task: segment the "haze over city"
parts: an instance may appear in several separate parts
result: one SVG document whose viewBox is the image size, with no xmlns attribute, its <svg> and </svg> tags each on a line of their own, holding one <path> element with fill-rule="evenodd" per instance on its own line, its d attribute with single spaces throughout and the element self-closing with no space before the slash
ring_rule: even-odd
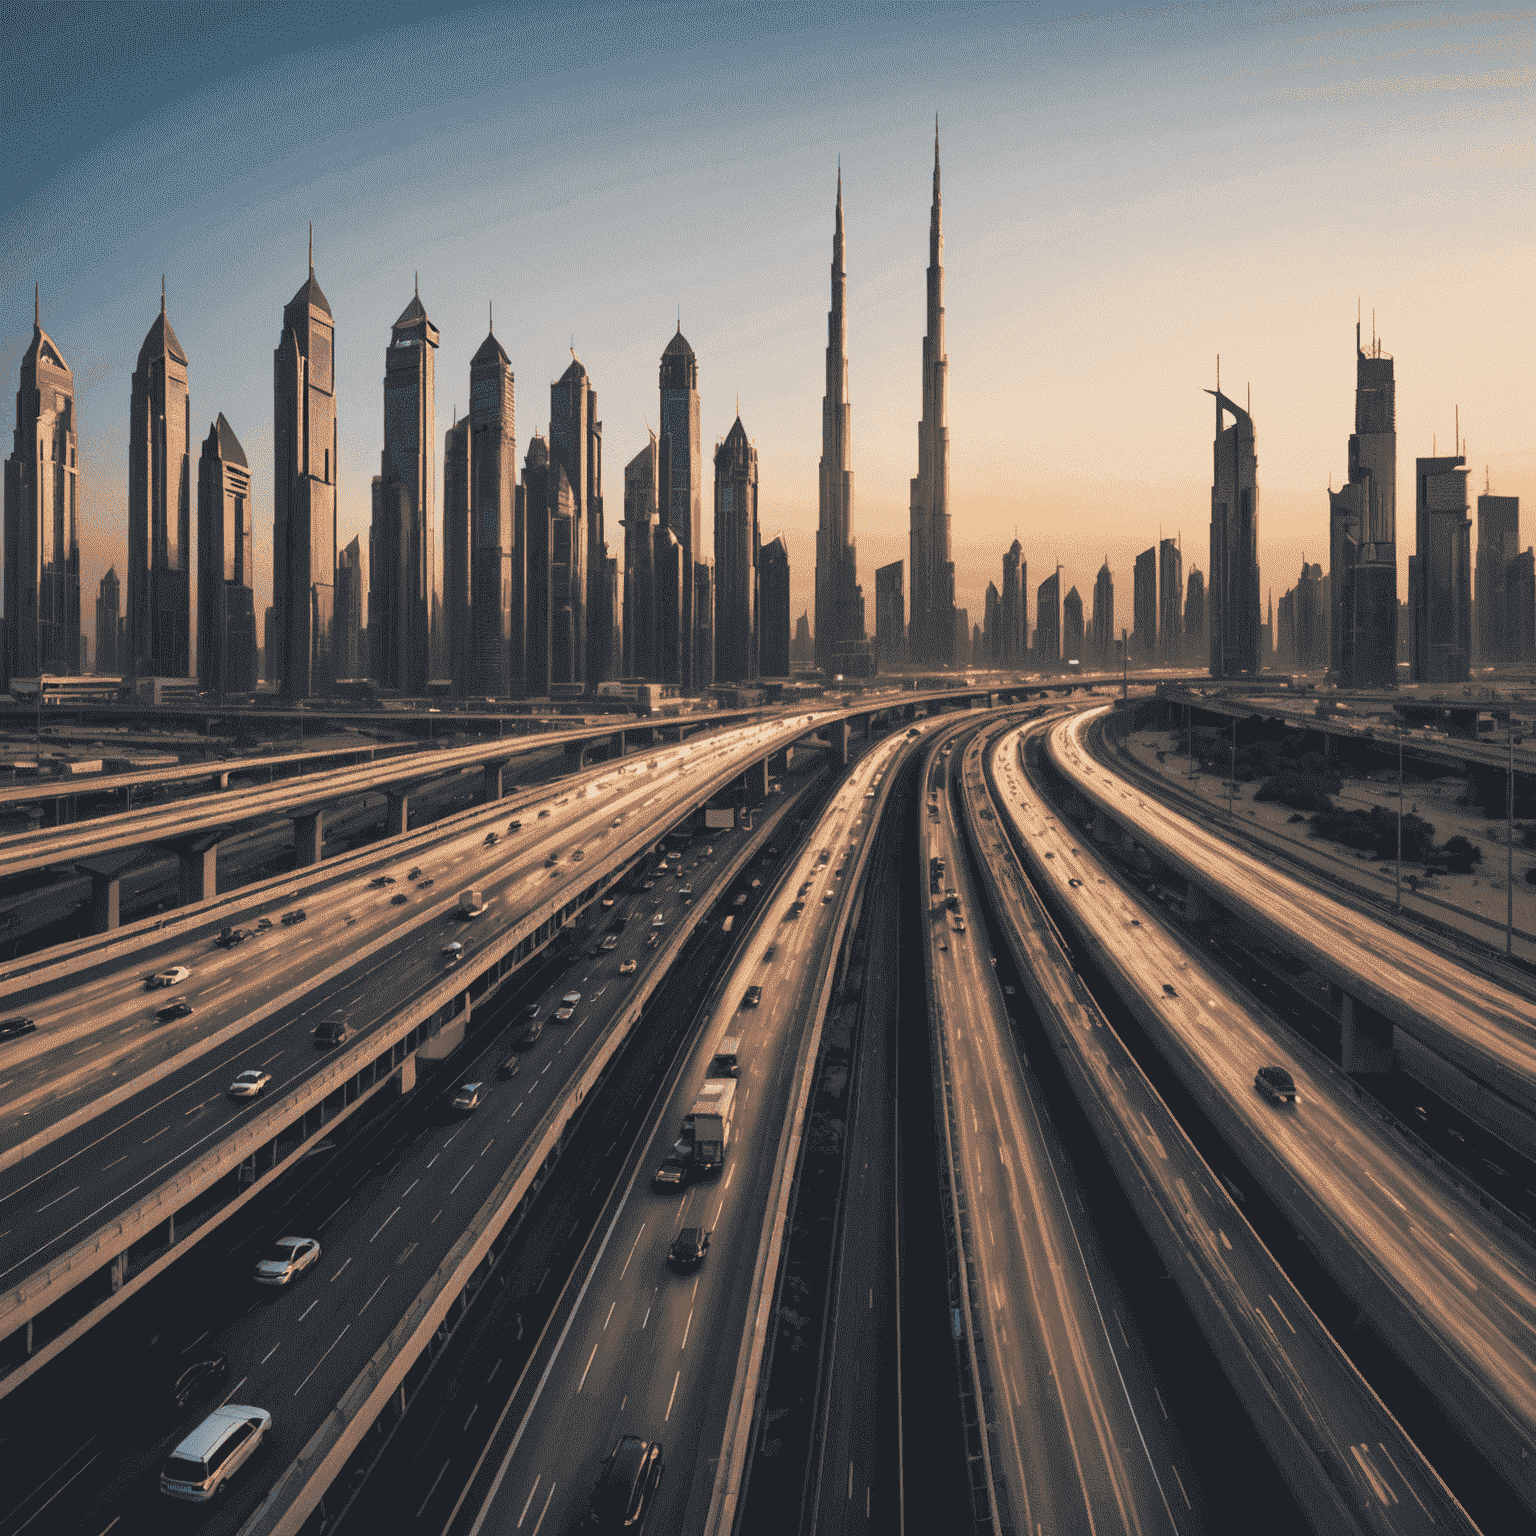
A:
<svg viewBox="0 0 1536 1536">
<path fill-rule="evenodd" d="M 762 538 L 783 532 L 790 554 L 793 612 L 811 608 L 830 236 L 839 158 L 846 216 L 854 529 L 872 634 L 875 566 L 907 555 L 909 479 L 915 472 L 933 113 L 943 139 L 951 491 L 957 603 L 979 622 L 983 590 L 1016 532 L 1037 579 L 1057 561 L 1085 595 L 1104 555 L 1126 588 L 1136 551 L 1182 533 L 1185 563 L 1205 566 L 1216 355 L 1225 393 L 1253 404 L 1259 469 L 1261 581 L 1277 595 L 1327 549 L 1327 485 L 1342 482 L 1352 413 L 1356 300 L 1396 361 L 1399 460 L 1448 450 L 1458 407 L 1472 485 L 1530 499 L 1535 489 L 1530 13 L 1444 5 L 1246 6 L 1081 15 L 1064 6 L 709 7 L 618 7 L 545 16 L 468 5 L 243 9 L 6 5 L 7 49 L 17 78 L 67 80 L 73 108 L 41 136 L 27 111 L 5 115 L 4 369 L 11 378 L 30 338 L 31 287 L 75 374 L 80 427 L 81 590 L 88 594 L 126 546 L 128 374 L 166 278 L 169 314 L 189 355 L 194 436 L 224 412 L 255 465 L 256 613 L 271 599 L 271 362 L 283 305 L 304 277 L 306 229 L 337 324 L 338 547 L 366 532 L 382 434 L 382 353 L 415 281 L 440 335 L 434 444 L 465 406 L 468 360 L 484 336 L 488 303 L 517 378 L 519 450 L 545 424 L 545 389 L 577 352 L 599 394 L 611 508 L 619 502 L 621 468 L 655 425 L 655 363 L 679 319 L 698 356 L 703 444 L 713 447 L 739 412 L 760 456 Z M 1399 536 L 1399 592 L 1413 546 Z"/>
</svg>

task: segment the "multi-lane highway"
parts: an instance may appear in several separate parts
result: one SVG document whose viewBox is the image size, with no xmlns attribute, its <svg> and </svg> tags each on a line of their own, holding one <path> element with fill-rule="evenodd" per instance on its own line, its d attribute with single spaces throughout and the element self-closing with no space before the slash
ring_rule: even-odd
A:
<svg viewBox="0 0 1536 1536">
<path fill-rule="evenodd" d="M 1040 1087 L 1018 1047 L 999 982 L 951 795 L 966 737 L 931 762 L 924 862 L 931 873 L 920 894 L 927 929 L 935 1056 L 962 1266 L 961 1301 L 975 1361 L 997 1528 L 1025 1530 L 1110 1530 L 1145 1533 L 1197 1529 L 1188 1466 L 1156 1401 L 1135 1332 L 1113 1280 L 1080 1230 L 1089 1223 L 1066 1157 L 1040 1111 Z"/>
<path fill-rule="evenodd" d="M 584 1515 L 601 1460 L 624 1433 L 663 1443 L 665 1469 L 648 1529 L 700 1531 L 714 1517 L 728 1530 L 730 1487 L 721 1485 L 720 1469 L 740 1466 L 741 1403 L 732 1404 L 740 1368 L 762 1344 L 775 1266 L 765 1263 L 762 1242 L 773 1231 L 777 1194 L 788 1198 L 782 1167 L 785 1127 L 804 1105 L 812 1033 L 825 1005 L 834 940 L 848 919 L 849 884 L 872 829 L 872 780 L 891 767 L 903 742 L 877 744 L 848 777 L 717 995 L 712 1016 L 647 1136 L 605 1223 L 597 1256 L 570 1305 L 525 1370 L 484 1459 L 467 1480 L 459 1470 L 436 1498 L 454 1513 L 446 1528 L 456 1533 L 564 1531 Z M 741 1041 L 734 1127 L 723 1173 L 706 1182 L 668 1191 L 653 1190 L 652 1175 L 669 1151 L 722 1037 Z M 694 1273 L 672 1273 L 666 1256 L 679 1229 L 697 1225 L 712 1235 L 706 1260 Z M 746 989 L 762 986 L 761 1002 L 746 1006 Z M 806 902 L 802 915 L 789 915 L 792 900 Z"/>
<path fill-rule="evenodd" d="M 1499 1471 L 1528 1509 L 1536 1506 L 1536 1288 L 1536 1256 L 1526 1242 L 1412 1153 L 1403 1138 L 1360 1106 L 1349 1083 L 1222 974 L 1207 966 L 1140 892 L 1115 876 L 1071 825 L 1059 819 L 1028 779 L 1013 735 L 993 754 L 992 769 L 1034 880 L 1232 1146 L 1362 1313 L 1409 1365 L 1425 1388 Z M 1294 1108 L 1277 1108 L 1255 1089 L 1255 1073 L 1267 1064 L 1290 1070 L 1300 1099 Z M 1223 864 L 1240 856 L 1216 838 L 1202 845 L 1212 875 L 1237 881 Z M 1103 773 L 1075 747 L 1078 784 Z M 1080 718 L 1048 730 L 1047 739 L 1076 741 Z M 1448 986 L 1447 1013 L 1457 1005 L 1454 982 Z"/>
</svg>

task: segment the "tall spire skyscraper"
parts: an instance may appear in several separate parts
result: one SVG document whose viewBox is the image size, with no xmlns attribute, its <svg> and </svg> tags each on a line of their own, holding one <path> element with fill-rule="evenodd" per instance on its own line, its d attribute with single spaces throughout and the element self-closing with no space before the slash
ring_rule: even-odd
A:
<svg viewBox="0 0 1536 1536">
<path fill-rule="evenodd" d="M 833 252 L 823 415 L 823 441 L 820 465 L 816 582 L 815 641 L 818 665 L 828 676 L 843 669 L 833 660 L 841 644 L 865 639 L 862 592 L 857 583 L 856 554 L 852 534 L 853 474 L 851 468 L 851 408 L 848 391 L 845 242 L 839 167 Z"/>
<path fill-rule="evenodd" d="M 947 411 L 947 357 L 944 344 L 943 247 L 938 129 L 936 117 L 934 162 L 927 283 L 927 331 L 923 345 L 923 415 L 919 426 L 918 473 L 911 483 L 911 609 L 909 655 L 917 663 L 947 663 L 952 659 L 954 640 L 954 569 L 951 553 Z"/>
<path fill-rule="evenodd" d="M 696 604 L 697 567 L 702 553 L 702 464 L 697 357 L 679 329 L 662 353 L 659 374 L 660 420 L 658 468 L 659 484 L 658 503 L 663 525 L 672 532 L 682 553 L 679 653 L 675 662 L 670 642 L 662 644 L 663 630 L 658 629 L 658 643 L 665 652 L 661 680 L 679 682 L 687 693 L 698 687 L 699 658 L 695 635 L 702 618 Z"/>
</svg>

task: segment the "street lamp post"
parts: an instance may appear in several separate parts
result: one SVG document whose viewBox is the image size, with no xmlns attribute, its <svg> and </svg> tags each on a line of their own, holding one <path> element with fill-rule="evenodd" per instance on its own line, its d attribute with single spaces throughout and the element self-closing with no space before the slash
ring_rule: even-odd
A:
<svg viewBox="0 0 1536 1536">
<path fill-rule="evenodd" d="M 1401 723 L 1397 730 L 1398 743 L 1399 779 L 1397 801 L 1397 850 L 1395 908 L 1401 912 L 1402 865 L 1402 826 L 1404 781 L 1403 762 L 1403 744 Z"/>
<path fill-rule="evenodd" d="M 1513 898 L 1514 744 L 1514 715 L 1511 709 L 1508 719 L 1507 822 L 1506 848 L 1507 852 L 1506 886 L 1507 890 L 1506 917 L 1506 954 L 1512 954 Z"/>
<path fill-rule="evenodd" d="M 1233 798 L 1235 790 L 1236 717 L 1232 719 L 1231 738 L 1231 754 L 1230 771 L 1228 784 L 1229 794 L 1229 818 L 1233 813 Z"/>
</svg>

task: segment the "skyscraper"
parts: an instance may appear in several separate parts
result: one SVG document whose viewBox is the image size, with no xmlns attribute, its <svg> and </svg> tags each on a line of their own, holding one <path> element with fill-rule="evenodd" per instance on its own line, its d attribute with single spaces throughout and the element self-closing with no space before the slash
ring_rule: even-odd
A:
<svg viewBox="0 0 1536 1536">
<path fill-rule="evenodd" d="M 1183 623 L 1185 665 L 1197 666 L 1203 664 L 1208 654 L 1206 627 L 1205 577 L 1202 571 L 1197 568 L 1191 570 L 1187 581 Z"/>
<path fill-rule="evenodd" d="M 934 164 L 927 278 L 927 330 L 923 344 L 922 418 L 919 424 L 918 473 L 911 483 L 910 526 L 911 613 L 908 654 L 919 664 L 942 664 L 951 660 L 954 629 L 954 569 L 951 552 L 947 410 L 947 356 L 944 343 L 943 246 L 938 132 L 936 119 Z"/>
<path fill-rule="evenodd" d="M 392 327 L 385 358 L 384 393 L 384 441 L 380 474 L 372 481 L 372 525 L 370 531 L 370 639 L 377 679 L 383 687 L 413 696 L 425 696 L 431 661 L 431 605 L 435 590 L 434 564 L 435 356 L 440 334 L 428 317 L 417 292 Z"/>
<path fill-rule="evenodd" d="M 1471 524 L 1468 515 L 1465 459 L 1460 455 L 1416 459 L 1416 553 L 1409 561 L 1410 655 L 1411 678 L 1416 682 L 1439 683 L 1465 682 L 1469 676 L 1471 647 Z"/>
<path fill-rule="evenodd" d="M 470 411 L 446 433 L 443 488 L 444 604 L 450 675 L 459 694 L 501 698 L 509 696 L 512 677 L 521 675 L 519 626 L 523 607 L 516 527 L 517 485 L 514 380 L 509 358 L 490 330 L 470 362 Z"/>
<path fill-rule="evenodd" d="M 681 631 L 677 648 L 681 672 L 675 676 L 663 671 L 662 680 L 679 682 L 686 693 L 695 691 L 694 661 L 696 657 L 695 564 L 702 553 L 702 460 L 700 430 L 700 405 L 695 354 L 679 329 L 662 353 L 659 371 L 660 421 L 658 472 L 658 502 L 663 525 L 672 531 L 682 552 L 683 572 Z"/>
<path fill-rule="evenodd" d="M 1039 585 L 1037 596 L 1037 625 L 1034 649 L 1034 664 L 1038 667 L 1053 669 L 1059 667 L 1061 660 L 1061 612 L 1060 567 L 1051 576 Z"/>
<path fill-rule="evenodd" d="M 1477 659 L 1483 665 L 1507 664 L 1516 660 L 1509 583 L 1511 564 L 1519 552 L 1519 498 L 1483 493 L 1477 499 L 1476 585 Z"/>
<path fill-rule="evenodd" d="M 655 546 L 660 527 L 657 497 L 657 438 L 649 431 L 647 444 L 624 468 L 624 525 L 625 533 L 623 642 L 623 672 L 626 677 L 653 679 L 658 678 Z"/>
<path fill-rule="evenodd" d="M 1113 663 L 1116 634 L 1114 611 L 1114 584 L 1106 556 L 1095 580 L 1092 619 L 1092 659 L 1096 667 L 1107 669 Z"/>
<path fill-rule="evenodd" d="M 570 601 L 572 606 L 575 646 L 572 681 L 591 687 L 609 676 L 612 627 L 604 591 L 606 580 L 606 552 L 601 485 L 602 455 L 601 422 L 596 419 L 597 396 L 584 367 L 573 353 L 570 365 L 551 387 L 549 450 L 551 462 L 563 465 L 574 501 L 572 535 Z"/>
<path fill-rule="evenodd" d="M 759 675 L 758 637 L 760 532 L 758 522 L 758 454 L 748 439 L 739 415 L 715 453 L 714 530 L 715 558 L 715 677 L 722 682 L 749 682 Z"/>
<path fill-rule="evenodd" d="M 358 679 L 367 675 L 367 662 L 363 653 L 362 632 L 363 596 L 360 539 L 355 536 L 339 555 L 336 569 L 332 648 L 333 667 L 337 678 Z"/>
<path fill-rule="evenodd" d="M 254 692 L 257 680 L 257 639 L 254 601 L 253 504 L 250 470 L 244 450 L 221 411 L 202 446 L 198 479 L 198 546 L 199 550 L 197 671 L 200 690 L 220 696 Z"/>
<path fill-rule="evenodd" d="M 983 635 L 987 662 L 996 663 L 1003 659 L 1004 643 L 1001 598 L 995 583 L 989 581 L 984 598 L 983 621 Z"/>
<path fill-rule="evenodd" d="M 40 295 L 35 291 L 34 331 L 21 363 L 12 454 L 4 462 L 4 644 L 0 648 L 0 687 L 9 689 L 12 678 L 80 672 L 80 616 L 77 447 L 72 373 L 55 341 L 40 328 Z"/>
<path fill-rule="evenodd" d="M 694 687 L 701 691 L 714 683 L 714 568 L 708 561 L 694 561 Z"/>
<path fill-rule="evenodd" d="M 334 324 L 330 307 L 315 278 L 311 240 L 308 278 L 283 310 L 283 331 L 274 355 L 274 452 L 273 639 L 267 659 L 268 680 L 279 683 L 284 699 L 295 700 L 326 692 L 335 674 L 331 656 L 336 556 L 336 502 L 339 465 L 334 368 Z"/>
<path fill-rule="evenodd" d="M 1019 541 L 1015 538 L 1003 558 L 1003 581 L 1000 593 L 1000 625 L 999 655 L 1006 662 L 1015 664 L 1022 661 L 1028 648 L 1028 626 L 1026 606 L 1027 580 L 1027 567 Z"/>
<path fill-rule="evenodd" d="M 795 628 L 791 643 L 791 666 L 797 668 L 808 668 L 814 665 L 814 643 L 810 628 L 809 615 L 804 610 L 795 622 Z"/>
<path fill-rule="evenodd" d="M 1157 652 L 1156 546 L 1152 546 L 1137 556 L 1134 567 L 1133 582 L 1133 625 L 1130 651 L 1140 666 L 1154 665 Z"/>
<path fill-rule="evenodd" d="M 1508 563 L 1507 585 L 1509 655 L 1512 663 L 1522 665 L 1536 664 L 1536 551 L 1529 547 Z"/>
<path fill-rule="evenodd" d="M 1062 659 L 1067 662 L 1074 662 L 1081 666 L 1084 661 L 1084 626 L 1083 603 L 1077 588 L 1072 586 L 1062 604 L 1063 624 Z"/>
<path fill-rule="evenodd" d="M 878 663 L 883 670 L 900 666 L 905 662 L 906 640 L 905 609 L 903 583 L 904 563 L 899 560 L 876 569 L 876 647 Z"/>
<path fill-rule="evenodd" d="M 576 590 L 579 585 L 580 538 L 575 496 L 564 464 L 552 458 L 545 438 L 534 433 L 524 460 L 523 492 L 526 562 L 525 690 L 531 696 L 548 696 L 555 692 L 573 693 L 584 686 L 577 670 L 580 646 Z"/>
<path fill-rule="evenodd" d="M 1218 391 L 1205 391 L 1215 398 L 1214 472 L 1211 501 L 1209 590 L 1207 594 L 1211 676 L 1218 678 L 1257 675 L 1261 668 L 1259 570 L 1257 562 L 1258 496 L 1254 431 L 1251 415 Z M 1223 413 L 1234 416 L 1233 426 L 1223 429 Z"/>
<path fill-rule="evenodd" d="M 1160 539 L 1158 549 L 1158 652 L 1163 665 L 1178 665 L 1182 658 L 1183 641 L 1182 630 L 1183 582 L 1181 549 L 1174 540 Z"/>
<path fill-rule="evenodd" d="M 100 582 L 96 604 L 96 656 L 95 669 L 98 674 L 110 675 L 118 671 L 117 639 L 121 621 L 121 603 L 120 586 L 115 567 L 111 567 Z"/>
<path fill-rule="evenodd" d="M 168 320 L 162 279 L 162 307 L 141 346 L 131 382 L 128 509 L 128 669 L 134 675 L 185 677 L 191 675 L 190 590 L 191 544 L 190 413 L 187 357 Z"/>
<path fill-rule="evenodd" d="M 1396 453 L 1394 364 L 1374 337 L 1369 353 L 1361 347 L 1361 328 L 1357 321 L 1356 338 L 1357 379 L 1354 434 L 1349 439 L 1349 480 L 1339 493 L 1330 492 L 1329 663 L 1340 681 L 1349 687 L 1390 687 L 1396 682 L 1397 565 L 1395 534 Z"/>
<path fill-rule="evenodd" d="M 839 169 L 831 273 L 831 305 L 828 317 L 828 342 L 825 353 L 822 449 L 819 473 L 819 513 L 816 576 L 816 638 L 818 666 L 829 676 L 841 669 L 834 659 L 845 642 L 865 640 L 863 594 L 857 583 L 856 556 L 852 530 L 853 474 L 851 467 L 851 407 L 849 399 L 845 302 L 846 292 L 844 223 Z"/>
<path fill-rule="evenodd" d="M 760 612 L 759 625 L 759 675 L 764 678 L 788 678 L 790 670 L 790 575 L 787 548 L 781 535 L 761 548 L 759 567 Z"/>
</svg>

